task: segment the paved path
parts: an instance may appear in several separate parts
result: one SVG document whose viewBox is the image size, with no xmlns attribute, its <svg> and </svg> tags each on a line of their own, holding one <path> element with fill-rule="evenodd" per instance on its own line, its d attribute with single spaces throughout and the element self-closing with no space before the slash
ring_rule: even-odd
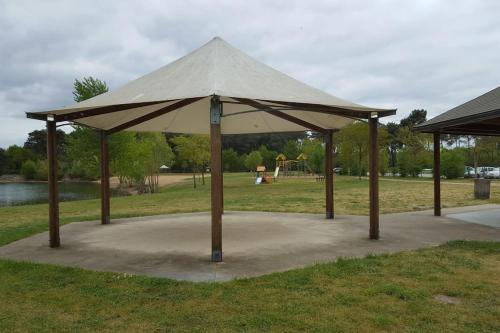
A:
<svg viewBox="0 0 500 333">
<path fill-rule="evenodd" d="M 497 228 L 500 228 L 500 206 L 499 208 L 495 208 L 469 211 L 452 213 L 447 215 L 447 217 L 467 222 L 480 224 L 490 226 Z"/>
<path fill-rule="evenodd" d="M 373 241 L 368 239 L 368 218 L 364 216 L 339 216 L 334 220 L 325 220 L 322 215 L 256 212 L 227 212 L 223 218 L 223 241 L 224 263 L 215 264 L 210 262 L 210 213 L 179 214 L 115 220 L 111 225 L 100 225 L 97 221 L 72 223 L 61 227 L 62 248 L 50 250 L 46 232 L 0 247 L 0 257 L 73 266 L 96 270 L 120 272 L 195 281 L 221 281 L 240 277 L 255 276 L 333 260 L 339 257 L 360 257 L 372 253 L 387 253 L 432 246 L 451 240 L 459 239 L 500 241 L 500 229 L 444 217 L 434 218 L 429 211 L 381 215 L 381 240 Z M 444 209 L 444 213 L 455 214 L 493 209 L 500 210 L 500 205 L 484 205 L 475 207 Z"/>
</svg>

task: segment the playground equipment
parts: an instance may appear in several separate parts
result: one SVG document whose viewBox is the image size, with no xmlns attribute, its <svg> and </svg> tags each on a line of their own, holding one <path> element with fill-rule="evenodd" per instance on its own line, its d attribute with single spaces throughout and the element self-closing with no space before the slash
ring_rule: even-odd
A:
<svg viewBox="0 0 500 333">
<path fill-rule="evenodd" d="M 286 162 L 287 158 L 284 154 L 280 153 L 276 158 L 276 169 L 278 169 L 278 175 L 280 170 L 283 175 L 285 174 L 286 166 Z"/>
<path fill-rule="evenodd" d="M 274 177 L 267 176 L 266 167 L 264 166 L 257 166 L 256 171 L 256 179 L 255 184 L 268 183 L 274 182 L 273 181 Z"/>
<path fill-rule="evenodd" d="M 308 166 L 307 161 L 307 154 L 302 153 L 294 160 L 288 160 L 284 154 L 279 154 L 276 158 L 276 169 L 279 170 L 276 176 L 280 174 L 286 177 L 291 176 L 305 176 L 309 174 L 313 173 L 312 169 Z"/>
</svg>

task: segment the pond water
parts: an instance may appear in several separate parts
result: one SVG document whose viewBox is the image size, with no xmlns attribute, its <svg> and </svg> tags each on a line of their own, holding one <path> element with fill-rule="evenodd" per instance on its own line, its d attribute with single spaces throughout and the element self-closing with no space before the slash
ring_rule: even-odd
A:
<svg viewBox="0 0 500 333">
<path fill-rule="evenodd" d="M 0 183 L 0 207 L 5 206 L 21 205 L 41 203 L 48 203 L 48 187 L 46 183 Z M 92 182 L 61 182 L 58 187 L 60 201 L 66 201 L 90 199 L 100 198 L 100 185 Z M 117 196 L 124 195 L 122 191 L 111 189 L 111 196 Z"/>
</svg>

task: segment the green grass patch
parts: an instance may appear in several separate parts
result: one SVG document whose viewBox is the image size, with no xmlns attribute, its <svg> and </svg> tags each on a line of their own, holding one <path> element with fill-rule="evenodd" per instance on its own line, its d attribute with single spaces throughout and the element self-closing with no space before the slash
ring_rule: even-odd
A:
<svg viewBox="0 0 500 333">
<path fill-rule="evenodd" d="M 0 331 L 11 332 L 99 331 L 196 332 L 304 332 L 496 332 L 500 331 L 500 278 L 500 242 L 450 242 L 440 247 L 358 259 L 341 259 L 334 263 L 320 264 L 305 268 L 253 278 L 220 283 L 194 283 L 113 273 L 94 272 L 75 268 L 0 260 Z M 446 304 L 436 301 L 433 296 L 438 294 L 456 297 L 461 301 L 457 304 Z"/>
</svg>

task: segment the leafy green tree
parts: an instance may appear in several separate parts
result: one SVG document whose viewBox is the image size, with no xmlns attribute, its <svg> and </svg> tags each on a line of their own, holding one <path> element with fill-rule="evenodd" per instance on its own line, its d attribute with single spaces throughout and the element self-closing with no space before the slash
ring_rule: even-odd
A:
<svg viewBox="0 0 500 333">
<path fill-rule="evenodd" d="M 398 170 L 401 177 L 408 177 L 406 176 L 418 177 L 421 173 L 423 169 L 429 166 L 432 160 L 432 152 L 425 150 L 423 150 L 416 154 L 408 148 L 403 148 L 398 154 Z"/>
<path fill-rule="evenodd" d="M 289 140 L 297 142 L 298 140 L 307 138 L 310 135 L 306 132 L 301 132 L 299 133 L 265 133 L 242 135 L 224 135 L 223 142 L 223 149 L 233 148 L 238 154 L 247 154 L 252 151 L 257 150 L 264 144 L 269 151 L 284 152 L 284 147 Z"/>
<path fill-rule="evenodd" d="M 461 149 L 457 148 L 452 150 L 443 150 L 441 160 L 441 174 L 445 176 L 448 179 L 453 179 L 463 177 L 464 173 L 465 161 L 464 153 Z"/>
<path fill-rule="evenodd" d="M 119 137 L 119 141 L 128 153 L 120 157 L 121 161 L 120 165 L 124 165 L 125 158 L 131 166 L 123 170 L 127 179 L 139 187 L 139 192 L 148 192 L 153 193 L 158 191 L 159 179 L 159 167 L 164 164 L 168 166 L 172 163 L 174 155 L 164 136 L 158 133 L 136 133 L 132 141 L 127 140 L 129 147 L 123 146 L 124 139 Z M 128 156 L 130 153 L 133 157 Z"/>
<path fill-rule="evenodd" d="M 283 154 L 288 158 L 286 159 L 293 160 L 297 158 L 297 157 L 300 153 L 300 150 L 297 141 L 292 140 L 288 140 L 283 149 Z"/>
<path fill-rule="evenodd" d="M 152 154 L 154 143 L 149 142 L 148 133 L 142 134 L 124 131 L 112 134 L 108 139 L 110 160 L 110 168 L 112 173 L 117 176 L 121 185 L 126 185 L 131 186 L 136 185 L 141 193 L 146 191 L 147 185 L 150 192 L 155 192 L 156 188 L 156 181 L 151 182 L 152 177 L 154 179 L 154 175 L 152 176 L 150 170 L 147 166 L 153 158 Z M 165 137 L 159 135 L 166 145 Z M 150 138 L 154 141 L 156 139 Z"/>
<path fill-rule="evenodd" d="M 488 136 L 490 137 L 476 137 L 474 147 L 476 164 L 480 166 L 496 166 L 500 165 L 500 138 L 498 137 Z"/>
<path fill-rule="evenodd" d="M 416 125 L 423 123 L 426 121 L 427 111 L 423 109 L 414 109 L 416 110 L 412 110 L 409 116 L 400 120 L 400 127 L 406 127 L 410 129 L 411 129 Z"/>
<path fill-rule="evenodd" d="M 0 148 L 0 175 L 2 175 L 7 172 L 10 163 L 8 155 L 7 155 L 5 150 L 2 148 Z"/>
<path fill-rule="evenodd" d="M 205 185 L 205 172 L 209 167 L 211 159 L 211 154 L 210 139 L 208 135 L 193 135 L 195 142 L 198 147 L 198 153 L 197 162 L 200 168 L 202 176 L 202 184 Z"/>
<path fill-rule="evenodd" d="M 267 169 L 268 170 L 272 170 L 275 168 L 276 164 L 276 160 L 275 160 L 278 154 L 276 151 L 268 150 L 268 149 L 265 145 L 261 145 L 258 150 L 262 157 L 262 163 Z"/>
<path fill-rule="evenodd" d="M 257 166 L 262 165 L 263 160 L 262 156 L 259 151 L 251 151 L 247 156 L 245 160 L 245 166 L 247 170 L 254 171 L 256 170 Z"/>
<path fill-rule="evenodd" d="M 100 173 L 99 161 L 100 155 L 100 143 L 98 133 L 87 127 L 75 125 L 73 132 L 68 135 L 67 140 L 68 144 L 67 148 L 71 166 L 69 172 L 70 176 L 76 178 L 95 179 L 99 177 Z M 86 77 L 81 81 L 75 78 L 73 96 L 77 103 L 109 91 L 105 82 L 91 77 Z"/>
<path fill-rule="evenodd" d="M 100 174 L 100 142 L 98 133 L 91 129 L 80 126 L 74 126 L 74 131 L 69 134 L 67 138 L 68 146 L 68 155 L 71 165 L 69 172 L 70 177 L 74 178 L 89 179 L 97 179 Z"/>
<path fill-rule="evenodd" d="M 425 134 L 415 132 L 407 127 L 403 127 L 398 130 L 399 139 L 403 144 L 403 148 L 398 155 L 398 168 L 400 175 L 404 177 L 409 176 L 416 177 L 421 173 L 424 168 L 431 166 L 432 160 L 432 154 L 428 148 L 429 136 Z M 400 158 L 404 158 L 401 162 Z"/>
<path fill-rule="evenodd" d="M 204 172 L 210 161 L 210 144 L 209 137 L 205 135 L 193 135 L 189 136 L 177 136 L 171 139 L 175 146 L 175 150 L 179 160 L 184 162 L 191 167 L 193 175 L 193 185 L 196 189 L 196 173 L 201 171 L 203 183 L 204 185 Z"/>
<path fill-rule="evenodd" d="M 409 150 L 415 153 L 415 147 L 412 142 L 405 141 L 408 139 L 413 139 L 407 135 L 406 132 L 411 131 L 415 125 L 425 122 L 427 114 L 427 111 L 422 109 L 421 110 L 415 109 L 405 118 L 401 119 L 399 124 L 393 122 L 389 122 L 384 126 L 388 134 L 388 152 L 387 160 L 388 166 L 387 171 L 392 169 L 392 172 L 396 172 L 399 168 L 397 157 L 399 156 L 399 152 L 404 148 Z M 407 156 L 406 153 L 402 153 L 403 158 L 408 158 L 401 165 L 404 169 L 404 173 L 407 172 L 407 165 L 409 165 L 411 156 Z M 380 163 L 385 162 L 385 157 L 382 153 L 380 156 Z M 383 165 L 381 163 L 381 173 L 382 169 Z M 430 148 L 424 148 L 428 150 Z M 426 137 L 422 135 L 421 137 Z"/>
<path fill-rule="evenodd" d="M 307 162 L 306 160 L 307 165 L 311 168 L 313 172 L 319 174 L 323 173 L 324 169 L 324 161 L 325 155 L 324 148 L 322 142 L 318 139 L 305 139 L 302 145 L 302 151 L 307 157 Z"/>
<path fill-rule="evenodd" d="M 35 178 L 36 172 L 36 163 L 31 160 L 26 160 L 22 165 L 20 171 L 21 175 L 23 175 L 26 180 L 32 180 Z"/>
<path fill-rule="evenodd" d="M 11 145 L 6 151 L 7 158 L 9 162 L 8 171 L 14 173 L 20 173 L 21 169 L 23 163 L 29 160 L 33 161 L 36 160 L 36 156 L 28 149 L 15 145 Z"/>
<path fill-rule="evenodd" d="M 74 86 L 73 97 L 76 102 L 80 102 L 104 93 L 108 92 L 108 88 L 106 82 L 100 80 L 90 76 L 88 77 L 84 77 L 82 81 L 75 79 Z"/>
<path fill-rule="evenodd" d="M 144 182 L 144 176 L 143 167 L 138 167 L 136 162 L 138 158 L 137 153 L 137 142 L 136 133 L 127 131 L 123 131 L 112 134 L 108 138 L 110 165 L 110 170 L 112 174 L 118 177 L 120 185 L 121 186 L 125 185 L 132 186 L 137 179 L 142 185 Z M 140 169 L 138 173 L 136 173 L 136 168 Z"/>
<path fill-rule="evenodd" d="M 38 160 L 36 163 L 36 170 L 35 179 L 41 181 L 46 181 L 48 178 L 48 164 L 47 160 Z"/>
<path fill-rule="evenodd" d="M 389 169 L 389 162 L 390 154 L 388 149 L 381 149 L 379 153 L 379 171 L 382 176 L 384 176 L 388 173 Z"/>
<path fill-rule="evenodd" d="M 248 170 L 245 165 L 245 162 L 248 156 L 248 154 L 240 154 L 238 160 L 239 158 L 239 164 L 241 167 L 240 171 L 248 171 Z"/>
<path fill-rule="evenodd" d="M 389 159 L 388 163 L 391 168 L 395 168 L 397 164 L 397 154 L 398 150 L 402 147 L 402 142 L 400 141 L 400 137 L 398 134 L 399 129 L 399 125 L 393 122 L 390 122 L 386 124 L 386 129 L 388 133 L 388 141 L 389 155 Z"/>
<path fill-rule="evenodd" d="M 397 169 L 401 177 L 406 177 L 415 172 L 419 174 L 421 170 L 421 168 L 419 168 L 414 171 L 413 172 L 411 168 L 413 167 L 409 151 L 405 149 L 399 151 L 397 157 L 398 161 L 398 165 Z"/>
<path fill-rule="evenodd" d="M 24 144 L 24 148 L 29 150 L 39 159 L 47 159 L 47 133 L 46 128 L 42 130 L 36 130 L 29 133 L 27 139 Z M 57 151 L 57 156 L 59 161 L 64 160 L 66 156 L 66 133 L 59 129 L 56 131 Z"/>
<path fill-rule="evenodd" d="M 368 124 L 364 122 L 355 122 L 348 125 L 335 134 L 335 141 L 339 149 L 339 162 L 344 169 L 348 170 L 349 174 L 357 174 L 359 178 L 366 174 L 368 149 L 369 141 Z"/>
<path fill-rule="evenodd" d="M 357 174 L 360 180 L 366 173 L 368 168 L 369 140 L 369 132 L 368 123 L 359 121 L 346 126 L 334 135 L 334 141 L 338 148 L 338 157 L 339 163 L 348 174 Z M 390 141 L 387 129 L 381 125 L 379 125 L 378 132 L 378 138 L 379 156 L 382 154 L 387 154 Z M 387 158 L 378 161 L 386 163 Z"/>
<path fill-rule="evenodd" d="M 239 156 L 235 150 L 231 148 L 223 150 L 222 154 L 223 160 L 223 167 L 225 171 L 238 171 L 241 169 Z"/>
<path fill-rule="evenodd" d="M 164 136 L 159 133 L 139 133 L 140 140 L 145 143 L 146 147 L 147 157 L 145 161 L 145 171 L 146 179 L 151 193 L 158 191 L 159 179 L 159 169 L 162 165 L 171 166 L 174 158 L 174 154 L 171 148 L 168 144 Z"/>
</svg>

